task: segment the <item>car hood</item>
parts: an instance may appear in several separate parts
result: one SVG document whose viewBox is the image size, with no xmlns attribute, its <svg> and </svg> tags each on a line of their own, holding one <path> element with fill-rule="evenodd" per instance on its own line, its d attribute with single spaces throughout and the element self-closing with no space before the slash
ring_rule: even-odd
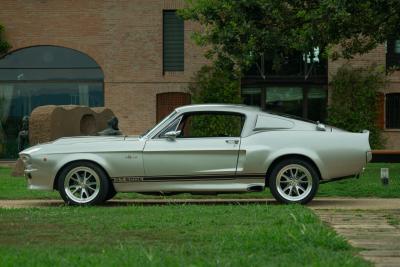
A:
<svg viewBox="0 0 400 267">
<path fill-rule="evenodd" d="M 143 147 L 143 143 L 138 136 L 82 136 L 78 137 L 65 137 L 46 143 L 38 144 L 22 151 L 20 155 L 46 154 L 73 153 L 84 153 L 119 152 L 128 150 L 131 151 L 140 151 Z"/>
<path fill-rule="evenodd" d="M 57 139 L 49 143 L 60 145 L 68 145 L 78 143 L 83 143 L 88 144 L 86 143 L 105 142 L 118 142 L 126 140 L 126 136 L 78 136 L 76 137 L 65 137 Z"/>
</svg>

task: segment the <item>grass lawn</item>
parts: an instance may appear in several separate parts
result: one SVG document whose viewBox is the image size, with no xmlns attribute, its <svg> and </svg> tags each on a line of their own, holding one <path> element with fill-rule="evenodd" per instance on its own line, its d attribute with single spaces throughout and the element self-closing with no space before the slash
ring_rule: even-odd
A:
<svg viewBox="0 0 400 267">
<path fill-rule="evenodd" d="M 299 205 L 279 206 L 258 205 L 236 206 L 195 206 L 186 205 L 172 206 L 151 206 L 110 207 L 106 209 L 102 207 L 68 207 L 33 209 L 0 209 L 0 266 L 185 266 L 371 266 L 366 262 L 355 256 L 356 250 L 322 223 L 309 209 Z"/>
<path fill-rule="evenodd" d="M 322 196 L 365 197 L 397 198 L 400 197 L 400 163 L 369 163 L 365 171 L 359 179 L 352 179 L 332 182 L 320 185 L 318 196 Z M 380 168 L 389 168 L 389 172 L 390 178 L 389 185 L 382 185 L 380 177 Z"/>
<path fill-rule="evenodd" d="M 371 163 L 367 167 L 363 175 L 358 179 L 349 179 L 320 185 L 318 196 L 333 196 L 356 197 L 381 197 L 383 198 L 400 197 L 400 164 L 393 164 Z M 10 177 L 11 169 L 9 168 L 0 167 L 0 199 L 51 199 L 60 199 L 58 192 L 35 191 L 26 189 L 26 180 L 22 177 Z M 271 197 L 268 188 L 266 191 L 257 193 L 219 195 L 218 198 L 260 198 Z M 382 185 L 380 179 L 380 168 L 388 167 L 390 171 L 390 183 L 387 187 Z M 115 198 L 166 198 L 164 197 L 150 196 L 132 193 L 119 193 Z M 188 194 L 180 194 L 169 198 L 208 198 L 216 196 L 195 196 Z"/>
</svg>

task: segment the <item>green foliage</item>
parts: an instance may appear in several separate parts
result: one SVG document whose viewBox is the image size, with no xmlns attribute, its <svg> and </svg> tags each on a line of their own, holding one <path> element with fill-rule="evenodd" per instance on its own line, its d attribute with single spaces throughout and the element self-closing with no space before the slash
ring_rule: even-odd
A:
<svg viewBox="0 0 400 267">
<path fill-rule="evenodd" d="M 343 57 L 350 58 L 354 55 L 365 53 L 396 34 L 400 33 L 400 0 L 376 0 L 354 1 L 332 0 L 237 0 L 187 0 L 189 6 L 180 12 L 185 19 L 198 22 L 203 26 L 200 32 L 195 33 L 194 38 L 197 43 L 209 47 L 209 55 L 220 61 L 230 60 L 238 69 L 242 70 L 253 64 L 262 53 L 277 66 L 292 51 L 312 52 L 314 47 L 327 48 L 324 52 L 325 56 L 329 55 L 333 58 Z M 336 45 L 341 45 L 342 50 L 338 51 L 331 49 Z"/>
<path fill-rule="evenodd" d="M 203 66 L 196 74 L 194 78 L 194 82 L 189 86 L 189 89 L 192 94 L 194 103 L 241 103 L 240 92 L 240 80 L 233 73 L 233 71 L 228 69 L 228 68 L 216 66 Z"/>
<path fill-rule="evenodd" d="M 189 88 L 193 96 L 193 102 L 196 103 L 241 103 L 240 92 L 240 79 L 234 75 L 234 71 L 225 65 L 220 66 L 215 64 L 214 66 L 203 66 L 197 73 L 194 79 L 194 83 L 191 84 Z M 241 127 L 238 127 L 238 118 L 233 116 L 227 118 L 227 116 L 197 116 L 192 123 L 193 129 L 191 133 L 197 136 L 231 136 Z"/>
<path fill-rule="evenodd" d="M 11 47 L 8 42 L 4 40 L 4 26 L 0 25 L 0 57 L 3 53 L 4 55 Z"/>
<path fill-rule="evenodd" d="M 328 122 L 333 125 L 354 132 L 359 132 L 365 129 L 370 130 L 370 143 L 372 148 L 381 148 L 383 145 L 383 140 L 381 136 L 381 132 L 377 124 L 378 112 L 378 103 L 377 98 L 378 90 L 385 86 L 386 78 L 385 72 L 373 66 L 368 68 L 356 68 L 344 67 L 340 68 L 334 76 L 330 84 L 332 93 L 331 98 L 332 103 L 328 108 Z"/>
<path fill-rule="evenodd" d="M 242 117 L 237 115 L 223 114 L 199 114 L 192 117 L 190 123 L 190 136 L 193 137 L 236 137 L 240 136 L 242 125 Z"/>
</svg>

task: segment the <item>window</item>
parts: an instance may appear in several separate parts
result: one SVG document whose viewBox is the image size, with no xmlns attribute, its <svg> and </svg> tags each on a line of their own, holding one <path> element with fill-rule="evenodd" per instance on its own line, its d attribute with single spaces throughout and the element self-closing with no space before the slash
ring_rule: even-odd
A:
<svg viewBox="0 0 400 267">
<path fill-rule="evenodd" d="M 243 103 L 247 104 L 245 105 L 256 106 L 260 106 L 261 104 L 261 95 L 262 89 L 260 88 L 254 87 L 256 88 L 250 87 L 245 87 L 247 88 L 242 88 L 242 97 Z"/>
<path fill-rule="evenodd" d="M 263 110 L 289 114 L 317 121 L 324 121 L 326 113 L 327 92 L 325 86 L 303 85 L 288 86 L 284 85 L 267 85 L 263 86 L 244 87 L 242 89 L 242 95 L 243 103 L 247 105 L 260 106 Z"/>
<path fill-rule="evenodd" d="M 35 107 L 46 105 L 64 105 L 73 104 L 91 106 L 104 106 L 103 81 L 103 73 L 99 65 L 91 58 L 85 54 L 72 49 L 54 46 L 35 46 L 14 51 L 0 59 L 0 158 L 17 158 L 17 138 L 23 116 L 29 115 Z"/>
<path fill-rule="evenodd" d="M 177 129 L 181 131 L 181 132 L 178 138 L 188 138 L 211 137 L 239 137 L 241 133 L 243 127 L 244 121 L 245 116 L 240 114 L 234 113 L 222 113 L 195 113 L 184 115 Z"/>
<path fill-rule="evenodd" d="M 290 51 L 285 57 L 281 64 L 280 68 L 275 69 L 273 59 L 267 57 L 261 56 L 255 62 L 245 73 L 244 80 L 251 78 L 260 78 L 263 73 L 266 76 L 262 79 L 271 80 L 280 80 L 287 81 L 288 78 L 292 80 L 297 78 L 303 80 L 307 77 L 307 80 L 327 77 L 328 63 L 326 58 L 320 55 L 324 54 L 325 49 L 315 48 L 312 53 L 305 53 L 298 51 Z"/>
<path fill-rule="evenodd" d="M 326 116 L 327 96 L 327 90 L 323 87 L 310 87 L 304 90 L 306 90 L 305 97 L 306 95 L 306 102 L 305 111 L 303 111 L 304 117 L 311 120 L 316 121 L 324 121 Z"/>
<path fill-rule="evenodd" d="M 393 40 L 387 40 L 386 64 L 387 69 L 388 68 L 395 67 L 399 67 L 400 65 L 400 40 L 391 39 Z"/>
<path fill-rule="evenodd" d="M 298 116 L 303 116 L 303 88 L 294 86 L 292 87 L 268 87 L 266 94 L 266 101 L 265 99 L 266 104 L 265 109 L 268 110 L 272 110 L 277 112 L 290 114 Z"/>
<path fill-rule="evenodd" d="M 168 93 L 163 93 L 157 94 L 156 99 L 156 121 L 158 122 L 160 121 L 178 107 L 186 105 L 189 105 L 191 102 L 191 96 L 189 93 L 179 92 L 166 92 Z"/>
<path fill-rule="evenodd" d="M 400 93 L 389 93 L 391 94 L 386 94 L 385 123 L 386 128 L 389 129 L 400 129 Z"/>
<path fill-rule="evenodd" d="M 163 12 L 163 71 L 184 71 L 184 23 L 183 19 L 178 16 L 175 10 L 168 10 Z"/>
</svg>

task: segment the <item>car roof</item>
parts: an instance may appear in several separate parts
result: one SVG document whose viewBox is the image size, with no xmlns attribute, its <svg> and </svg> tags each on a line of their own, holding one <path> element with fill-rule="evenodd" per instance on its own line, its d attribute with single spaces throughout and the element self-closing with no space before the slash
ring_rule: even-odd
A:
<svg viewBox="0 0 400 267">
<path fill-rule="evenodd" d="M 194 105 L 189 105 L 183 106 L 176 108 L 176 111 L 180 113 L 186 112 L 205 111 L 221 111 L 234 112 L 247 113 L 254 112 L 258 113 L 262 110 L 259 107 L 251 106 L 236 104 L 192 104 Z"/>
</svg>

